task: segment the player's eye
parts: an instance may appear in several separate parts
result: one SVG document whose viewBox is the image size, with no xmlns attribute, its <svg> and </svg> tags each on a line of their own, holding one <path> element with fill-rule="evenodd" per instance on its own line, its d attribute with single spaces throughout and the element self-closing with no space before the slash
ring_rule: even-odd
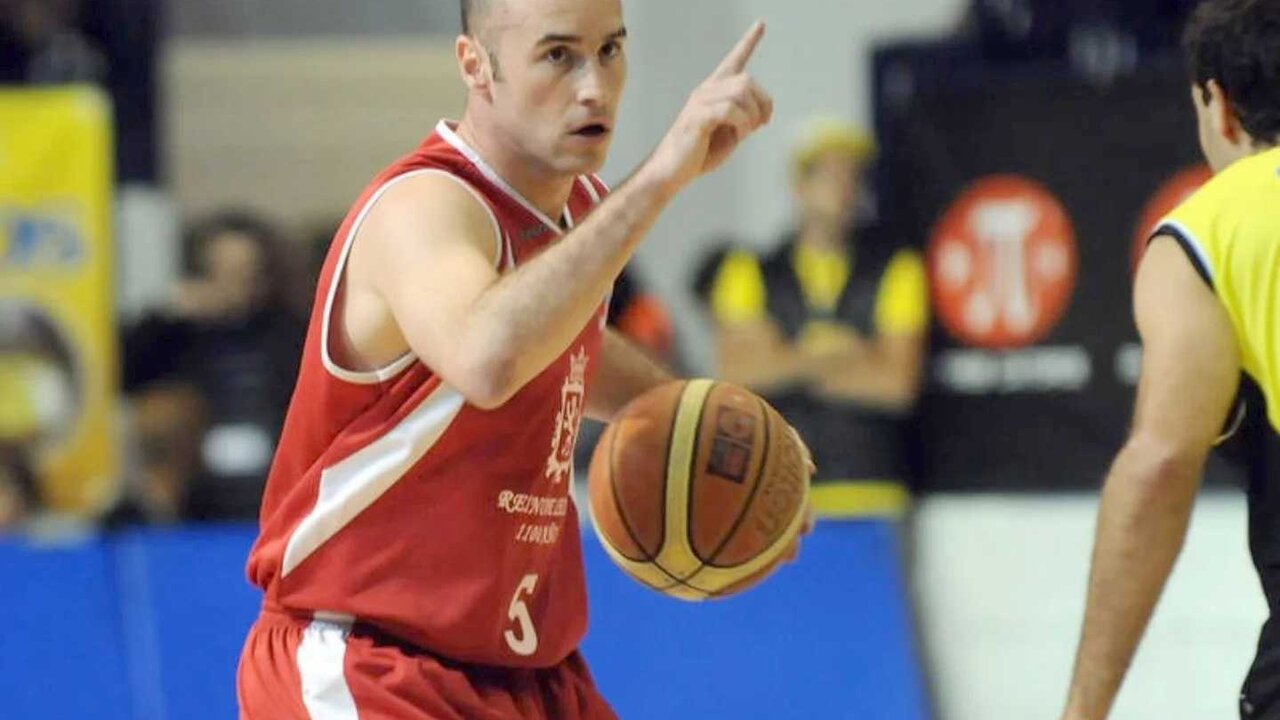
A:
<svg viewBox="0 0 1280 720">
<path fill-rule="evenodd" d="M 601 48 L 600 52 L 600 56 L 605 59 L 613 59 L 622 54 L 622 47 L 620 42 L 616 41 L 610 41 Z"/>
<path fill-rule="evenodd" d="M 544 57 L 548 61 L 556 65 L 562 65 L 569 64 L 572 59 L 572 54 L 566 46 L 556 46 L 547 51 Z"/>
</svg>

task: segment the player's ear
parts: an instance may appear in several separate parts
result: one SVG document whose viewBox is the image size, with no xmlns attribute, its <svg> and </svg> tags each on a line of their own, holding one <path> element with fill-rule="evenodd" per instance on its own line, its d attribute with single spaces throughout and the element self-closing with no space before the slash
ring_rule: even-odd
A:
<svg viewBox="0 0 1280 720">
<path fill-rule="evenodd" d="M 470 90 L 484 93 L 488 92 L 491 82 L 491 78 L 485 53 L 477 39 L 467 35 L 459 35 L 455 43 L 455 51 L 461 75 L 464 82 Z"/>
<path fill-rule="evenodd" d="M 1242 138 L 1243 131 L 1238 118 L 1224 90 L 1219 82 L 1210 78 L 1205 85 L 1205 91 L 1208 96 L 1207 108 L 1209 112 L 1209 118 L 1215 133 L 1231 144 L 1238 144 Z"/>
</svg>

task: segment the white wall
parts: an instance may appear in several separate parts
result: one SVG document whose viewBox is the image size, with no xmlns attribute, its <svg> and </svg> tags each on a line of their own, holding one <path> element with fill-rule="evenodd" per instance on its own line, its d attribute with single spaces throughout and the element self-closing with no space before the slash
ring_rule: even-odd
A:
<svg viewBox="0 0 1280 720">
<path fill-rule="evenodd" d="M 1065 695 L 1082 615 L 1097 500 L 1093 497 L 936 497 L 924 501 L 917 518 L 917 548 L 913 579 L 921 599 L 921 626 L 929 645 L 940 720 L 990 720 L 994 718 L 1057 718 Z M 1237 697 L 1265 616 L 1265 604 L 1247 552 L 1244 499 L 1237 493 L 1214 493 L 1199 499 L 1185 549 L 1121 694 L 1113 720 L 1193 720 L 1237 717 Z"/>
<path fill-rule="evenodd" d="M 786 162 L 789 144 L 805 121 L 816 115 L 837 115 L 870 125 L 872 114 L 870 91 L 870 52 L 875 42 L 898 35 L 933 35 L 947 31 L 963 11 L 965 0 L 902 0 L 892 3 L 840 0 L 742 0 L 738 2 L 687 2 L 683 0 L 631 0 L 626 6 L 632 74 L 614 152 L 604 176 L 619 182 L 647 155 L 682 106 L 689 91 L 706 76 L 755 18 L 765 19 L 769 32 L 751 65 L 752 72 L 776 100 L 775 122 L 752 138 L 723 170 L 698 182 L 663 218 L 638 254 L 647 279 L 674 304 L 684 347 L 699 368 L 708 368 L 711 359 L 704 331 L 687 292 L 693 265 L 714 239 L 727 235 L 758 246 L 768 246 L 785 227 L 791 214 Z"/>
</svg>

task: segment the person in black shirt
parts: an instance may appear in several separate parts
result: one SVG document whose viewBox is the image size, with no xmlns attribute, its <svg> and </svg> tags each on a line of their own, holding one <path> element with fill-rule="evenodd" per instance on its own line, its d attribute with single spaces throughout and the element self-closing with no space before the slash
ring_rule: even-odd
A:
<svg viewBox="0 0 1280 720">
<path fill-rule="evenodd" d="M 278 235 L 268 224 L 247 214 L 223 213 L 197 225 L 187 235 L 188 278 L 181 282 L 168 305 L 128 330 L 124 340 L 124 386 L 135 398 L 143 471 L 151 481 L 163 476 L 163 483 L 143 482 L 144 495 L 177 505 L 176 515 L 192 519 L 251 519 L 256 517 L 262 488 L 292 390 L 305 327 L 291 295 L 297 288 L 283 261 Z M 175 423 L 180 417 L 200 439 L 187 450 L 170 432 Z M 195 469 L 187 488 L 173 488 L 188 467 Z"/>
<path fill-rule="evenodd" d="M 717 327 L 718 377 L 758 391 L 785 416 L 809 442 L 818 468 L 813 491 L 814 507 L 819 517 L 899 516 L 906 508 L 905 480 L 909 477 L 903 426 L 916 401 L 923 361 L 928 305 L 923 263 L 917 253 L 858 223 L 859 180 L 873 150 L 870 139 L 849 124 L 818 120 L 794 150 L 793 173 L 797 223 L 773 251 L 762 255 L 737 248 L 722 251 L 700 274 L 699 288 Z"/>
</svg>

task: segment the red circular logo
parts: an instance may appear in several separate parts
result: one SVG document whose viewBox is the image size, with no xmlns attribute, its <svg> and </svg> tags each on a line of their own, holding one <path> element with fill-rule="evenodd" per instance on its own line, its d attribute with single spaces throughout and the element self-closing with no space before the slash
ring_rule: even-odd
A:
<svg viewBox="0 0 1280 720">
<path fill-rule="evenodd" d="M 1078 259 L 1073 227 L 1063 206 L 1044 186 L 1020 176 L 999 175 L 982 178 L 969 185 L 952 204 L 934 230 L 927 253 L 932 293 L 940 321 L 952 336 L 966 344 L 993 349 L 1007 349 L 1031 345 L 1046 336 L 1058 323 L 1069 304 L 1077 275 Z"/>
<path fill-rule="evenodd" d="M 1135 232 L 1135 236 L 1131 252 L 1131 269 L 1135 272 L 1147 246 L 1152 231 L 1157 224 L 1193 194 L 1212 177 L 1212 170 L 1206 165 L 1198 165 L 1183 169 L 1166 181 L 1146 204 Z"/>
</svg>

